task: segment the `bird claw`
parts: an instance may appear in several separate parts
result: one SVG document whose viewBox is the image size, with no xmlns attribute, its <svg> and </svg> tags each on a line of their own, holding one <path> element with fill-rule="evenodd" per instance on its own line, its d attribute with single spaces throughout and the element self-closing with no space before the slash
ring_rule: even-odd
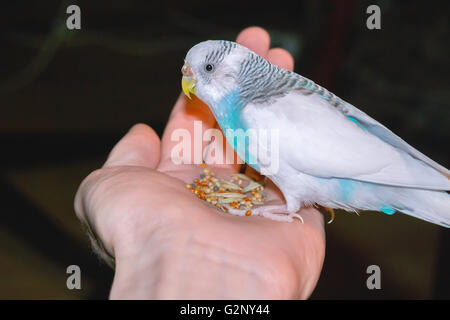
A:
<svg viewBox="0 0 450 320">
<path fill-rule="evenodd" d="M 333 209 L 333 208 L 328 207 L 324 207 L 325 211 L 329 212 L 331 216 L 330 220 L 326 223 L 329 224 L 330 224 L 334 221 L 335 217 L 335 213 Z"/>
<path fill-rule="evenodd" d="M 302 217 L 300 217 L 302 216 L 296 213 L 292 213 L 294 214 L 289 214 L 289 217 L 292 217 L 292 222 L 294 218 L 295 218 L 299 219 L 302 223 L 303 225 L 304 223 L 304 221 Z"/>
</svg>

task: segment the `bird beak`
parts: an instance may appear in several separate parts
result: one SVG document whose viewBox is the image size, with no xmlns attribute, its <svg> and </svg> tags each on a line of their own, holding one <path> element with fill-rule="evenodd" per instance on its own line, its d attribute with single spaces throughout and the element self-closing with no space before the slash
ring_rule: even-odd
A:
<svg viewBox="0 0 450 320">
<path fill-rule="evenodd" d="M 195 94 L 195 89 L 196 81 L 194 77 L 194 75 L 190 66 L 185 64 L 182 69 L 182 75 L 183 73 L 182 82 L 182 89 L 186 96 L 190 99 L 192 99 L 190 95 L 190 93 Z"/>
</svg>

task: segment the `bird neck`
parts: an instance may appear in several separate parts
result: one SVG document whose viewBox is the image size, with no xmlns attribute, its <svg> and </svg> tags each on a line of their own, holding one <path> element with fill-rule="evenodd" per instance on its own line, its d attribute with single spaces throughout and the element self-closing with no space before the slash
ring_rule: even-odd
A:
<svg viewBox="0 0 450 320">
<path fill-rule="evenodd" d="M 240 94 L 239 89 L 234 89 L 223 97 L 216 103 L 213 105 L 212 109 L 213 113 L 221 128 L 224 132 L 228 129 L 236 130 L 237 129 L 241 129 L 246 130 L 246 127 L 242 120 L 241 115 L 241 110 L 244 104 L 240 98 Z"/>
<path fill-rule="evenodd" d="M 259 170 L 257 159 L 254 155 L 250 153 L 249 147 L 249 143 L 247 143 L 248 125 L 243 119 L 241 111 L 245 104 L 242 101 L 239 90 L 235 89 L 227 94 L 217 103 L 216 103 L 212 109 L 215 117 L 226 139 L 240 158 L 255 169 Z"/>
</svg>

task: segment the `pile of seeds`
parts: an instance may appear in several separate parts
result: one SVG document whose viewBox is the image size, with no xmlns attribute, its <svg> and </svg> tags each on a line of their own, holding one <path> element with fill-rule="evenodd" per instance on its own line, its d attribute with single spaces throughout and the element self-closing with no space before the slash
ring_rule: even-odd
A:
<svg viewBox="0 0 450 320">
<path fill-rule="evenodd" d="M 185 186 L 193 192 L 198 198 L 207 202 L 215 206 L 224 212 L 228 212 L 228 207 L 235 209 L 239 209 L 248 210 L 244 213 L 248 216 L 251 215 L 251 209 L 256 205 L 260 205 L 264 204 L 265 193 L 263 183 L 255 180 L 244 174 L 238 173 L 232 175 L 231 182 L 220 178 L 216 178 L 214 172 L 207 168 L 204 168 L 203 172 L 197 180 L 196 178 L 192 184 L 188 184 Z"/>
</svg>

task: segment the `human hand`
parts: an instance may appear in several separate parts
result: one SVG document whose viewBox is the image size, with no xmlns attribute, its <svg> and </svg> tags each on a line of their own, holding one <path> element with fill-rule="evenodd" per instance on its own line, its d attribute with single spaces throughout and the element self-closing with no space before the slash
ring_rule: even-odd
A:
<svg viewBox="0 0 450 320">
<path fill-rule="evenodd" d="M 75 198 L 75 209 L 78 217 L 87 227 L 95 241 L 98 253 L 107 261 L 115 260 L 115 274 L 110 297 L 120 299 L 281 299 L 307 298 L 312 292 L 320 275 L 326 246 L 322 214 L 311 207 L 300 211 L 305 223 L 297 221 L 290 223 L 278 222 L 258 217 L 239 217 L 220 212 L 197 199 L 185 186 L 199 176 L 203 168 L 197 165 L 175 165 L 171 159 L 171 151 L 176 143 L 170 140 L 173 130 L 184 128 L 193 134 L 194 120 L 201 121 L 203 130 L 218 126 L 208 107 L 195 97 L 191 102 L 181 94 L 173 110 L 161 141 L 151 128 L 143 124 L 135 125 L 116 145 L 102 168 L 91 173 L 82 183 Z M 269 49 L 270 39 L 266 31 L 259 28 L 248 28 L 240 33 L 236 40 L 275 64 L 287 69 L 293 69 L 293 58 L 283 49 Z M 221 178 L 240 171 L 240 165 L 215 165 L 210 167 Z M 267 202 L 273 203 L 282 202 L 282 195 L 272 184 L 266 188 Z"/>
</svg>

